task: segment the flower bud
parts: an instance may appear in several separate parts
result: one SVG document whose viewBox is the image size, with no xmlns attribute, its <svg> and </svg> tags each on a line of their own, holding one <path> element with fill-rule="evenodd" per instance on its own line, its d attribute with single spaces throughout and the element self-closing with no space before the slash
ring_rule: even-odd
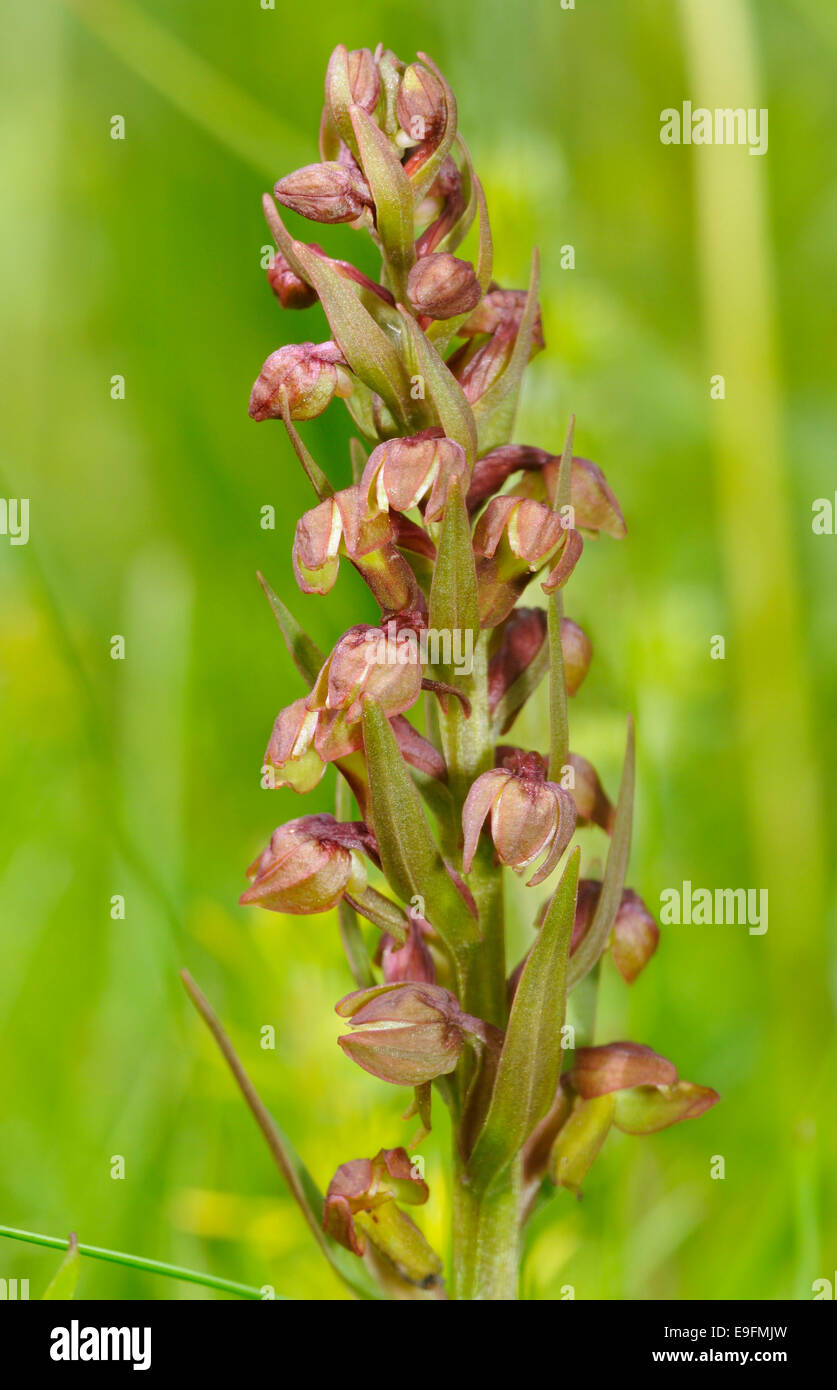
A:
<svg viewBox="0 0 837 1390">
<path fill-rule="evenodd" d="M 281 392 L 285 392 L 291 418 L 304 420 L 316 417 L 324 411 L 335 394 L 346 396 L 351 395 L 352 383 L 346 369 L 348 365 L 334 342 L 320 344 L 308 343 L 285 345 L 267 358 L 252 390 L 248 412 L 254 420 L 277 419 L 282 417 Z"/>
<path fill-rule="evenodd" d="M 378 66 L 370 49 L 347 50 L 341 43 L 333 50 L 328 63 L 325 82 L 325 106 L 323 116 L 323 126 L 332 132 L 329 144 L 343 140 L 356 152 L 355 139 L 350 116 L 350 109 L 353 104 L 360 106 L 370 114 L 374 113 L 380 95 L 381 83 Z"/>
<path fill-rule="evenodd" d="M 416 254 L 420 259 L 435 251 L 437 246 L 452 229 L 463 213 L 466 205 L 462 185 L 462 176 L 454 161 L 448 156 L 444 161 L 425 198 L 416 210 L 416 224 L 430 223 L 416 240 Z"/>
<path fill-rule="evenodd" d="M 458 331 L 458 336 L 465 338 L 486 334 L 496 334 L 499 330 L 510 328 L 516 333 L 526 306 L 527 290 L 503 290 L 495 285 L 491 288 L 475 311 Z M 537 311 L 533 345 L 540 349 L 544 347 L 540 309 Z"/>
<path fill-rule="evenodd" d="M 585 937 L 590 927 L 601 892 L 602 884 L 600 880 L 588 879 L 579 879 L 578 885 L 573 929 L 570 946 L 570 956 L 574 953 Z"/>
<path fill-rule="evenodd" d="M 632 984 L 656 950 L 660 931 L 641 898 L 631 888 L 625 888 L 608 943 L 616 966 L 627 983 Z M 574 953 L 588 932 L 600 897 L 602 885 L 599 880 L 583 879 L 579 881 L 570 954 Z"/>
<path fill-rule="evenodd" d="M 347 889 L 359 894 L 366 887 L 366 871 L 357 851 L 369 846 L 369 833 L 364 826 L 340 825 L 329 814 L 302 816 L 276 829 L 268 846 L 250 868 L 251 886 L 240 898 L 241 905 L 254 904 L 279 913 L 306 914 L 322 912 L 334 907 Z"/>
<path fill-rule="evenodd" d="M 605 830 L 608 834 L 612 833 L 615 809 L 606 794 L 593 765 L 586 758 L 571 752 L 569 756 L 569 763 L 573 770 L 574 782 L 572 793 L 576 806 L 580 825 L 594 824 Z"/>
<path fill-rule="evenodd" d="M 385 983 L 408 981 L 434 984 L 436 980 L 436 971 L 433 957 L 424 939 L 424 933 L 427 926 L 423 919 L 411 919 L 407 939 L 403 946 L 398 946 L 388 933 L 383 936 L 381 943 L 381 963 Z"/>
<path fill-rule="evenodd" d="M 388 508 L 403 512 L 425 500 L 424 519 L 429 522 L 439 520 L 443 514 L 450 482 L 454 478 L 465 481 L 469 472 L 463 448 L 454 441 L 429 430 L 417 435 L 389 440 L 374 449 L 363 470 L 360 487 L 371 509 L 386 512 Z"/>
<path fill-rule="evenodd" d="M 526 291 L 505 291 L 493 286 L 464 325 L 457 330 L 457 336 L 471 340 L 448 360 L 447 365 L 459 382 L 469 403 L 475 404 L 502 375 L 511 360 L 527 298 Z M 529 360 L 544 347 L 540 311 L 538 307 L 533 326 Z"/>
<path fill-rule="evenodd" d="M 581 1185 L 599 1153 L 610 1130 L 615 1110 L 615 1103 L 612 1096 L 606 1095 L 588 1101 L 580 1100 L 560 1130 L 550 1152 L 548 1168 L 549 1177 L 555 1185 L 567 1188 L 577 1196 L 581 1196 Z"/>
<path fill-rule="evenodd" d="M 317 712 L 309 709 L 307 699 L 303 697 L 280 711 L 275 721 L 264 759 L 264 766 L 272 770 L 272 786 L 289 786 L 301 794 L 310 791 L 320 782 L 326 766 L 312 745 L 317 724 Z"/>
<path fill-rule="evenodd" d="M 344 998 L 336 1007 L 336 1012 L 348 1021 L 355 1032 L 338 1038 L 339 1046 L 363 1069 L 389 1083 L 404 1086 L 421 1085 L 455 1069 L 464 1043 L 469 1017 L 463 1014 L 454 995 L 439 986 L 409 982 L 385 985 L 357 991 Z"/>
<path fill-rule="evenodd" d="M 592 644 L 589 638 L 579 626 L 569 618 L 564 617 L 561 621 L 561 643 L 563 655 L 566 686 L 568 695 L 572 696 L 576 694 L 586 675 L 592 659 Z"/>
<path fill-rule="evenodd" d="M 416 312 L 438 320 L 443 320 L 468 312 L 478 304 L 481 296 L 481 288 L 471 263 L 457 258 L 449 252 L 426 254 L 415 263 L 408 275 L 408 297 Z"/>
<path fill-rule="evenodd" d="M 267 278 L 270 286 L 283 308 L 290 309 L 304 309 L 314 304 L 318 298 L 317 292 L 294 272 L 285 257 L 277 252 L 272 259 L 267 270 Z"/>
<path fill-rule="evenodd" d="M 310 220 L 322 223 L 333 224 L 356 220 L 366 209 L 374 206 L 370 191 L 359 169 L 334 161 L 305 166 L 280 179 L 274 187 L 274 196 L 278 202 Z"/>
<path fill-rule="evenodd" d="M 659 941 L 659 927 L 640 896 L 633 889 L 624 889 L 611 936 L 611 952 L 616 966 L 627 983 L 632 984 L 655 952 Z"/>
<path fill-rule="evenodd" d="M 402 130 L 411 141 L 433 149 L 439 142 L 449 117 L 448 107 L 444 88 L 438 77 L 423 64 L 415 63 L 408 66 L 404 72 L 396 103 L 397 116 Z"/>
<path fill-rule="evenodd" d="M 673 1064 L 646 1046 L 629 1042 L 617 1042 L 602 1046 L 577 1048 L 573 1066 L 568 1076 L 569 1083 L 586 1100 L 640 1085 L 667 1086 L 677 1081 L 677 1072 Z"/>
<path fill-rule="evenodd" d="M 491 834 L 500 862 L 520 872 L 541 855 L 546 855 L 540 868 L 529 881 L 529 887 L 541 883 L 552 872 L 571 840 L 576 824 L 575 806 L 569 794 L 556 783 L 547 781 L 544 760 L 536 753 L 525 754 L 518 750 L 509 750 L 504 758 L 504 765 L 481 774 L 472 785 L 465 802 L 462 815 L 464 835 L 463 871 L 470 871 L 483 822 L 490 811 Z"/>
<path fill-rule="evenodd" d="M 547 638 L 547 613 L 541 608 L 517 607 L 511 613 L 500 631 L 499 644 L 490 658 L 488 668 L 488 695 L 489 711 L 493 714 L 500 700 L 540 653 Z"/>
</svg>

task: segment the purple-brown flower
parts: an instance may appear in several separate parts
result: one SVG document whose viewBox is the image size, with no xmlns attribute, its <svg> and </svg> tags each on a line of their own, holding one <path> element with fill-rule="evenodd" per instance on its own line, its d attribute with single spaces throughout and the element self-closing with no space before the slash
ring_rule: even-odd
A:
<svg viewBox="0 0 837 1390">
<path fill-rule="evenodd" d="M 450 482 L 456 478 L 464 484 L 469 474 L 464 449 L 454 441 L 440 435 L 439 429 L 430 429 L 417 435 L 389 440 L 377 446 L 371 453 L 363 470 L 360 487 L 372 512 L 386 512 L 389 507 L 400 513 L 423 503 L 424 521 L 439 521 L 443 514 Z"/>
<path fill-rule="evenodd" d="M 374 842 L 364 823 L 342 824 L 326 813 L 299 817 L 275 829 L 267 847 L 247 871 L 253 882 L 240 898 L 242 905 L 256 905 L 279 913 L 300 914 L 320 913 L 334 907 L 347 889 L 359 894 L 366 887 L 366 870 L 359 852 L 370 852 Z"/>
<path fill-rule="evenodd" d="M 426 1202 L 429 1190 L 423 1179 L 415 1174 L 412 1162 L 403 1148 L 380 1150 L 372 1159 L 356 1159 L 340 1165 L 329 1185 L 324 1203 L 323 1229 L 343 1246 L 358 1256 L 363 1256 L 369 1242 L 406 1281 L 425 1289 L 436 1288 L 440 1283 L 442 1262 L 413 1221 L 400 1207 L 399 1203 L 417 1205 Z"/>
<path fill-rule="evenodd" d="M 339 1002 L 335 1012 L 348 1020 L 355 1032 L 339 1037 L 338 1042 L 346 1054 L 365 1070 L 385 1081 L 402 1086 L 419 1086 L 454 1070 L 468 1034 L 496 1048 L 503 1037 L 498 1030 L 463 1012 L 455 996 L 439 985 L 406 982 L 378 986 L 354 992 Z"/>
<path fill-rule="evenodd" d="M 478 520 L 474 531 L 473 544 L 477 562 L 481 623 L 483 627 L 496 625 L 508 615 L 532 574 L 550 564 L 550 571 L 542 586 L 545 592 L 552 592 L 566 583 L 581 553 L 582 541 L 579 532 L 565 527 L 561 516 L 548 506 L 530 499 L 500 496 L 492 499 Z"/>
<path fill-rule="evenodd" d="M 462 815 L 464 835 L 463 868 L 466 873 L 470 871 L 483 823 L 489 814 L 492 839 L 501 863 L 521 872 L 544 854 L 542 865 L 529 881 L 529 887 L 543 882 L 556 866 L 571 840 L 576 825 L 576 810 L 571 796 L 556 783 L 547 780 L 545 762 L 538 753 L 525 753 L 520 750 L 507 750 L 502 766 L 483 773 L 472 785 L 465 802 Z"/>
</svg>

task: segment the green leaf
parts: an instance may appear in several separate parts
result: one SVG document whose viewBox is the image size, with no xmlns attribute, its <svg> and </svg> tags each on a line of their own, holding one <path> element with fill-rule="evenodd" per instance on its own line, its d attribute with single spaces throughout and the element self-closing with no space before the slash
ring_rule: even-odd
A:
<svg viewBox="0 0 837 1390">
<path fill-rule="evenodd" d="M 414 232 L 414 190 L 389 140 L 369 114 L 357 105 L 350 107 L 351 120 L 358 143 L 362 167 L 374 200 L 376 212 L 376 227 L 392 277 L 392 286 L 396 299 L 405 300 L 407 276 L 416 259 Z"/>
<path fill-rule="evenodd" d="M 479 940 L 477 926 L 446 868 L 427 821 L 418 792 L 411 778 L 388 720 L 376 701 L 364 697 L 363 734 L 369 776 L 374 827 L 386 876 L 396 893 L 406 903 L 416 894 L 424 900 L 427 918 L 454 954 Z"/>
<path fill-rule="evenodd" d="M 504 372 L 474 405 L 473 414 L 478 427 L 480 455 L 508 442 L 512 434 L 524 373 L 529 361 L 538 305 L 539 273 L 539 256 L 534 250 L 528 295 L 511 358 Z"/>
<path fill-rule="evenodd" d="M 571 960 L 569 970 L 569 989 L 574 988 L 591 970 L 604 951 L 619 908 L 624 887 L 630 854 L 635 772 L 634 724 L 629 715 L 625 757 L 609 852 L 601 891 L 590 928 Z"/>
<path fill-rule="evenodd" d="M 80 1272 L 80 1262 L 78 1242 L 76 1234 L 71 1232 L 69 1239 L 66 1255 L 43 1295 L 43 1300 L 71 1300 L 74 1296 L 75 1290 Z"/>
<path fill-rule="evenodd" d="M 294 242 L 294 253 L 304 269 L 304 277 L 317 290 L 334 337 L 354 373 L 387 404 L 396 417 L 409 422 L 413 413 L 410 397 L 410 381 L 405 367 L 394 345 L 362 304 L 351 286 L 328 261 L 299 242 Z"/>
<path fill-rule="evenodd" d="M 570 857 L 561 880 L 551 900 L 544 922 L 526 961 L 513 1001 L 488 1113 L 469 1162 L 469 1173 L 475 1183 L 485 1189 L 507 1167 L 550 1107 L 560 1079 L 562 1058 L 561 1033 L 565 1017 L 567 986 L 567 965 L 575 911 L 580 851 L 577 847 Z"/>
<path fill-rule="evenodd" d="M 474 415 L 462 389 L 439 354 L 407 310 L 399 305 L 417 371 L 423 376 L 427 392 L 446 435 L 464 448 L 468 464 L 471 469 L 476 458 L 477 438 Z"/>
<path fill-rule="evenodd" d="M 470 526 L 465 500 L 458 479 L 453 479 L 449 486 L 429 598 L 429 628 L 438 632 L 470 632 L 475 643 L 479 633 L 479 607 L 476 573 Z M 454 684 L 455 670 L 445 667 L 446 675 Z"/>
<path fill-rule="evenodd" d="M 325 658 L 260 572 L 256 572 L 259 582 L 269 602 L 285 642 L 289 654 L 308 687 L 312 687 L 323 665 Z"/>
<path fill-rule="evenodd" d="M 561 633 L 563 605 L 561 592 L 557 590 L 551 596 L 548 609 L 549 667 L 550 673 L 549 696 L 550 749 L 548 778 L 559 781 L 562 767 L 567 763 L 569 752 L 569 734 L 566 684 Z M 560 463 L 554 510 L 558 511 L 569 503 L 574 429 L 575 417 L 571 416 Z"/>
<path fill-rule="evenodd" d="M 181 976 L 188 995 L 214 1038 L 267 1143 L 275 1162 L 322 1252 L 340 1278 L 349 1285 L 358 1297 L 366 1299 L 379 1299 L 384 1297 L 360 1260 L 324 1232 L 321 1225 L 324 1205 L 323 1196 L 295 1149 L 264 1106 L 213 1009 L 189 973 L 183 969 Z"/>
</svg>

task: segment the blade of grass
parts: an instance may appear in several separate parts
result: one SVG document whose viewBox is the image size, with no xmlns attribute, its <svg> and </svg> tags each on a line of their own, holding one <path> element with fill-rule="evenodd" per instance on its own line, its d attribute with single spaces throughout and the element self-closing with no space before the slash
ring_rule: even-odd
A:
<svg viewBox="0 0 837 1390">
<path fill-rule="evenodd" d="M 260 1300 L 262 1296 L 260 1289 L 229 1280 L 159 1261 L 127 1253 L 79 1243 L 76 1248 L 80 1256 L 101 1260 L 211 1288 L 247 1299 Z M 0 1236 L 54 1249 L 69 1250 L 70 1240 L 53 1237 L 5 1226 L 0 1226 Z"/>
</svg>

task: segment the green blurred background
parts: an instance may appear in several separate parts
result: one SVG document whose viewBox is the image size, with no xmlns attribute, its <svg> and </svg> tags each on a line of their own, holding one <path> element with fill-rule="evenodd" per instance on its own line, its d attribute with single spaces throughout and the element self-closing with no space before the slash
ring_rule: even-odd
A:
<svg viewBox="0 0 837 1390">
<path fill-rule="evenodd" d="M 638 717 L 639 791 L 631 881 L 653 906 L 671 885 L 768 887 L 770 928 L 668 926 L 653 964 L 630 990 L 611 972 L 604 981 L 599 1040 L 631 1035 L 672 1057 L 684 1077 L 717 1087 L 724 1101 L 705 1117 L 645 1140 L 612 1136 L 578 1203 L 560 1194 L 531 1230 L 522 1282 L 528 1298 L 600 1298 L 804 1298 L 837 1268 L 832 773 L 835 749 L 837 539 L 811 533 L 811 501 L 835 492 L 833 374 L 837 12 L 813 0 L 579 0 L 571 11 L 552 1 L 452 0 L 409 6 L 389 0 L 260 7 L 259 0 L 12 0 L 4 18 L 2 140 L 9 214 L 3 226 L 3 495 L 32 499 L 29 545 L 0 544 L 1 680 L 0 1222 L 174 1261 L 299 1297 L 342 1298 L 176 976 L 186 963 L 221 1013 L 259 1088 L 323 1185 L 340 1161 L 406 1141 L 402 1094 L 355 1069 L 337 1052 L 333 1002 L 351 987 L 332 920 L 249 913 L 236 907 L 247 864 L 280 820 L 331 804 L 329 779 L 308 802 L 259 788 L 260 761 L 274 713 L 302 691 L 254 578 L 261 568 L 324 647 L 373 606 L 347 569 L 329 601 L 299 596 L 289 562 L 295 520 L 312 499 L 280 426 L 253 426 L 245 406 L 264 356 L 286 340 L 325 337 L 319 310 L 283 316 L 265 285 L 260 193 L 285 171 L 314 159 L 325 62 L 335 42 L 429 51 L 449 77 L 492 214 L 498 279 L 523 285 L 532 243 L 541 247 L 546 351 L 531 369 L 516 438 L 559 450 L 570 410 L 577 414 L 576 449 L 602 465 L 628 517 L 628 541 L 590 545 L 565 602 L 595 641 L 595 665 L 572 710 L 572 739 L 615 791 L 627 708 Z M 659 112 L 688 98 L 696 104 L 769 108 L 769 153 L 661 146 Z M 81 1297 L 214 1297 L 183 1284 L 86 1261 Z M 348 416 L 335 405 L 305 436 L 331 477 L 348 482 Z M 443 1124 L 427 1145 L 426 1231 L 443 1244 L 447 1205 Z M 0 1240 L 0 1277 L 30 1278 L 34 1298 L 56 1268 L 56 1254 Z M 544 707 L 531 708 L 518 739 L 543 743 Z M 323 243 L 351 254 L 352 232 L 325 228 Z M 710 400 L 711 374 L 725 375 L 726 400 Z M 126 896 L 125 921 L 110 919 L 111 895 Z M 125 636 L 126 660 L 110 660 L 111 635 Z M 276 1026 L 275 1052 L 258 1046 L 264 1024 Z M 726 660 L 709 659 L 713 635 L 726 637 Z M 277 508 L 274 532 L 259 527 L 265 504 Z M 560 247 L 575 247 L 575 270 L 561 269 Z M 110 399 L 113 375 L 125 376 L 125 400 Z M 125 141 L 109 138 L 115 114 L 125 117 Z M 724 1180 L 709 1178 L 714 1155 L 725 1158 Z M 112 1155 L 124 1156 L 125 1179 L 111 1178 Z"/>
</svg>

